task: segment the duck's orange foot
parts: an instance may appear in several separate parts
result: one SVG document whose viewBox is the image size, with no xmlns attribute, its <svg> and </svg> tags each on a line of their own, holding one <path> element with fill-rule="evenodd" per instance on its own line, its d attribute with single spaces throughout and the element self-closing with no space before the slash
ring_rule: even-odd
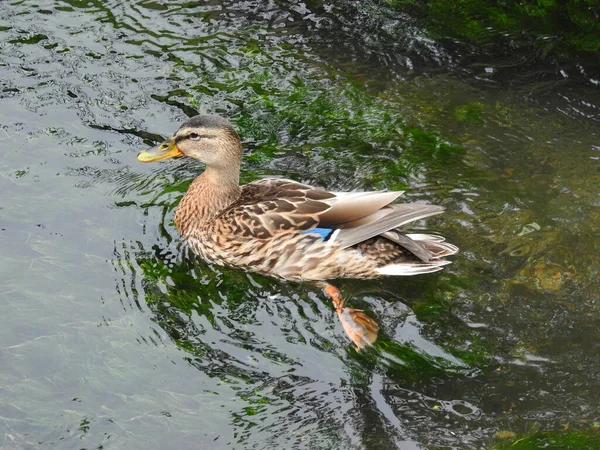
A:
<svg viewBox="0 0 600 450">
<path fill-rule="evenodd" d="M 342 325 L 346 333 L 356 346 L 357 351 L 373 344 L 377 338 L 379 328 L 378 324 L 361 310 L 344 307 L 344 302 L 342 298 L 340 290 L 336 287 L 328 283 L 323 283 L 321 287 L 325 293 L 332 299 Z"/>
<path fill-rule="evenodd" d="M 346 333 L 357 347 L 357 351 L 371 345 L 377 340 L 379 327 L 373 319 L 368 316 L 361 310 L 349 308 L 343 308 L 338 311 L 338 316 Z"/>
</svg>

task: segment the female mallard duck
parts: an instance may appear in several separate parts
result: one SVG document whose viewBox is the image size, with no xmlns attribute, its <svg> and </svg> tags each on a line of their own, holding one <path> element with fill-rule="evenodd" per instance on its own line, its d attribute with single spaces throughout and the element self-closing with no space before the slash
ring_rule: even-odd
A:
<svg viewBox="0 0 600 450">
<path fill-rule="evenodd" d="M 243 269 L 289 280 L 306 280 L 316 282 L 333 301 L 345 331 L 360 349 L 377 339 L 378 325 L 361 311 L 344 307 L 340 291 L 326 281 L 338 278 L 356 278 L 369 279 L 392 275 L 413 275 L 438 271 L 449 262 L 442 258 L 458 251 L 457 247 L 444 241 L 443 237 L 427 234 L 405 234 L 398 228 L 408 223 L 443 212 L 442 206 L 415 204 L 391 204 L 403 192 L 332 192 L 284 179 L 262 179 L 239 187 L 239 179 L 242 151 L 240 138 L 229 122 L 218 116 L 204 115 L 190 118 L 163 144 L 138 154 L 138 161 L 150 162 L 178 156 L 189 156 L 204 163 L 207 169 L 193 181 L 177 208 L 174 221 L 177 229 L 196 254 L 206 261 Z"/>
</svg>

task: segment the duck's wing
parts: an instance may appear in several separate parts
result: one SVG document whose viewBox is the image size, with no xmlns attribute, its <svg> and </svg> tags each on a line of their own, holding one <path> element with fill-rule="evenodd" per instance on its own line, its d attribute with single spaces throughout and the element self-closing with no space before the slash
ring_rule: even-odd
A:
<svg viewBox="0 0 600 450">
<path fill-rule="evenodd" d="M 286 232 L 313 233 L 332 244 L 336 244 L 343 248 L 351 247 L 376 236 L 381 236 L 400 245 L 420 259 L 426 262 L 439 257 L 438 253 L 452 254 L 450 249 L 429 245 L 399 231 L 398 228 L 408 223 L 444 212 L 443 206 L 418 204 L 389 204 L 403 193 L 383 191 L 342 193 L 332 192 L 284 179 L 264 179 L 243 186 L 240 198 L 226 209 L 218 219 L 222 232 L 251 239 L 269 239 Z"/>
<path fill-rule="evenodd" d="M 331 209 L 320 215 L 320 226 L 332 225 L 336 228 L 348 226 L 342 224 L 349 224 L 369 216 L 380 210 L 398 198 L 404 192 L 400 191 L 373 191 L 369 192 L 354 192 L 344 193 L 335 192 L 333 198 L 323 200 L 330 205 Z"/>
<path fill-rule="evenodd" d="M 305 232 L 316 229 L 335 231 L 345 224 L 369 216 L 397 198 L 402 192 L 370 192 L 336 193 L 284 179 L 265 179 L 250 183 L 242 187 L 240 198 L 226 209 L 217 220 L 231 233 L 261 239 L 267 239 L 281 233 L 290 231 Z"/>
<path fill-rule="evenodd" d="M 442 213 L 446 208 L 436 205 L 412 204 L 395 204 L 387 206 L 357 220 L 340 225 L 341 230 L 336 237 L 336 242 L 344 248 L 355 245 L 368 239 L 375 236 L 381 235 L 403 246 L 422 259 L 427 260 L 426 254 L 420 255 L 406 246 L 411 244 L 404 237 L 385 233 L 412 222 L 428 217 Z"/>
<path fill-rule="evenodd" d="M 227 232 L 233 235 L 259 239 L 268 239 L 281 233 L 297 230 L 302 231 L 309 230 L 316 227 L 319 222 L 319 216 L 331 208 L 324 200 L 334 197 L 334 194 L 289 180 L 281 179 L 264 179 L 244 185 L 239 199 L 227 208 L 217 219 Z"/>
</svg>

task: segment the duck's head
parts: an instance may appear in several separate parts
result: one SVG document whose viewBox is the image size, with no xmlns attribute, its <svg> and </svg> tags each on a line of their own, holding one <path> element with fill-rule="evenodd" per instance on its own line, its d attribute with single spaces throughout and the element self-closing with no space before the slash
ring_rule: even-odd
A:
<svg viewBox="0 0 600 450">
<path fill-rule="evenodd" d="M 157 146 L 141 152 L 137 157 L 140 162 L 152 162 L 174 157 L 187 156 L 198 160 L 204 163 L 209 167 L 217 170 L 235 167 L 239 167 L 242 156 L 242 149 L 239 136 L 229 122 L 220 116 L 212 115 L 199 115 L 191 118 L 182 124 L 179 128 L 168 140 Z"/>
</svg>

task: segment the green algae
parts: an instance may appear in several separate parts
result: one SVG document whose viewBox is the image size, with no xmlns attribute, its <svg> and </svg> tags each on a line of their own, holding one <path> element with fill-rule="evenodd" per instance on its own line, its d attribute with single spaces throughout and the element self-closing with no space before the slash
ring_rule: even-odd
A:
<svg viewBox="0 0 600 450">
<path fill-rule="evenodd" d="M 528 436 L 499 442 L 488 448 L 491 450 L 499 450 L 512 449 L 519 450 L 550 449 L 573 450 L 592 449 L 600 447 L 600 434 L 594 431 L 578 430 L 568 430 L 566 431 L 552 431 L 538 432 Z"/>
</svg>

